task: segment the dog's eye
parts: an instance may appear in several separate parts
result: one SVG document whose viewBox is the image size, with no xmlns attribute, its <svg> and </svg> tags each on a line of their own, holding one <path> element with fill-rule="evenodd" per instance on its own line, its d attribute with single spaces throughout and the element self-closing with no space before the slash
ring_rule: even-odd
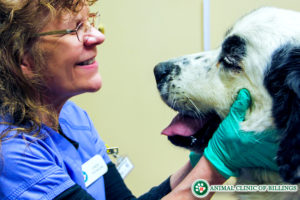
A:
<svg viewBox="0 0 300 200">
<path fill-rule="evenodd" d="M 223 57 L 218 61 L 223 64 L 225 68 L 236 71 L 237 72 L 241 71 L 242 69 L 239 64 L 239 62 L 238 62 L 233 58 L 229 56 L 224 56 L 226 57 Z"/>
</svg>

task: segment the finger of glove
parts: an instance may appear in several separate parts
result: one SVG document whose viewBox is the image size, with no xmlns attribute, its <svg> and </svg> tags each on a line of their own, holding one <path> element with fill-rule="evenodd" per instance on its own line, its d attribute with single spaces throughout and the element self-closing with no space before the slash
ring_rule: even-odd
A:
<svg viewBox="0 0 300 200">
<path fill-rule="evenodd" d="M 239 92 L 237 97 L 235 101 L 232 105 L 230 109 L 230 113 L 229 113 L 228 117 L 230 117 L 239 121 L 240 122 L 244 120 L 246 112 L 250 105 L 251 101 L 251 97 L 249 91 L 246 89 L 241 89 Z"/>
</svg>

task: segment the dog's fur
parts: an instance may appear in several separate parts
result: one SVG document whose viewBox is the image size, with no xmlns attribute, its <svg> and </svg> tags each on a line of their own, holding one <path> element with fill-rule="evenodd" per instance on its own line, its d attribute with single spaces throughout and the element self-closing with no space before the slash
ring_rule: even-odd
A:
<svg viewBox="0 0 300 200">
<path fill-rule="evenodd" d="M 269 7 L 265 7 L 256 10 L 238 20 L 227 32 L 221 47 L 215 50 L 185 56 L 160 63 L 156 66 L 154 71 L 159 91 L 165 103 L 182 114 L 202 118 L 209 115 L 211 119 L 203 130 L 190 137 L 178 136 L 169 136 L 169 140 L 176 145 L 202 151 L 220 121 L 225 118 L 239 90 L 246 87 L 251 93 L 252 103 L 245 120 L 241 125 L 241 130 L 259 132 L 270 129 L 277 129 L 280 139 L 280 145 L 276 160 L 279 167 L 279 176 L 275 173 L 263 169 L 259 171 L 255 170 L 247 179 L 248 172 L 243 174 L 240 183 L 275 184 L 281 183 L 281 179 L 288 183 L 298 184 L 300 180 L 300 49 L 300 13 L 293 11 Z M 300 193 L 249 193 L 242 196 L 246 199 L 300 199 Z"/>
</svg>

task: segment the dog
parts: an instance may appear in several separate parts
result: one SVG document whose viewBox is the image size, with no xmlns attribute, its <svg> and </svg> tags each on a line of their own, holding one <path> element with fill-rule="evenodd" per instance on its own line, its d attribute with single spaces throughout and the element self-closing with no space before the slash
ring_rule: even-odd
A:
<svg viewBox="0 0 300 200">
<path fill-rule="evenodd" d="M 300 44 L 300 12 L 271 7 L 264 7 L 255 10 L 242 17 L 227 31 L 220 47 L 214 50 L 188 55 L 162 62 L 155 66 L 154 73 L 160 95 L 164 102 L 179 113 L 168 128 L 170 129 L 180 122 L 180 131 L 167 133 L 168 139 L 174 144 L 198 152 L 202 152 L 214 132 L 220 123 L 226 116 L 240 89 L 245 88 L 250 91 L 252 102 L 250 108 L 246 114 L 245 120 L 241 124 L 241 130 L 246 131 L 260 132 L 271 129 L 276 129 L 278 135 L 273 136 L 279 138 L 279 148 L 276 159 L 279 169 L 279 174 L 263 169 L 249 170 L 241 175 L 237 182 L 241 183 L 278 184 L 282 183 L 291 184 L 300 184 Z M 284 193 L 250 193 L 239 196 L 242 199 L 300 199 L 300 192 Z"/>
</svg>

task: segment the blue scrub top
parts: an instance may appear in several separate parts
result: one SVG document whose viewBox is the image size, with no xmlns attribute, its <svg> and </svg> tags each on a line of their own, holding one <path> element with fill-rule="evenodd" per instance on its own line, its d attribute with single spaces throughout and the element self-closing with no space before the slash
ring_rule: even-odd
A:
<svg viewBox="0 0 300 200">
<path fill-rule="evenodd" d="M 98 179 L 87 188 L 85 186 L 81 165 L 97 154 L 101 155 L 106 163 L 110 162 L 110 159 L 106 153 L 106 148 L 104 143 L 100 138 L 87 113 L 72 102 L 68 101 L 62 108 L 59 118 L 59 122 L 64 134 L 71 139 L 79 143 L 79 148 L 77 149 L 65 138 L 52 129 L 44 125 L 42 126 L 41 133 L 48 136 L 42 139 L 38 139 L 27 134 L 20 134 L 16 137 L 2 142 L 0 162 L 0 199 L 52 199 L 76 183 L 83 188 L 97 200 L 105 200 L 105 193 L 103 176 Z M 7 128 L 7 125 L 0 125 L 0 133 Z M 10 136 L 16 133 L 11 132 Z"/>
</svg>

